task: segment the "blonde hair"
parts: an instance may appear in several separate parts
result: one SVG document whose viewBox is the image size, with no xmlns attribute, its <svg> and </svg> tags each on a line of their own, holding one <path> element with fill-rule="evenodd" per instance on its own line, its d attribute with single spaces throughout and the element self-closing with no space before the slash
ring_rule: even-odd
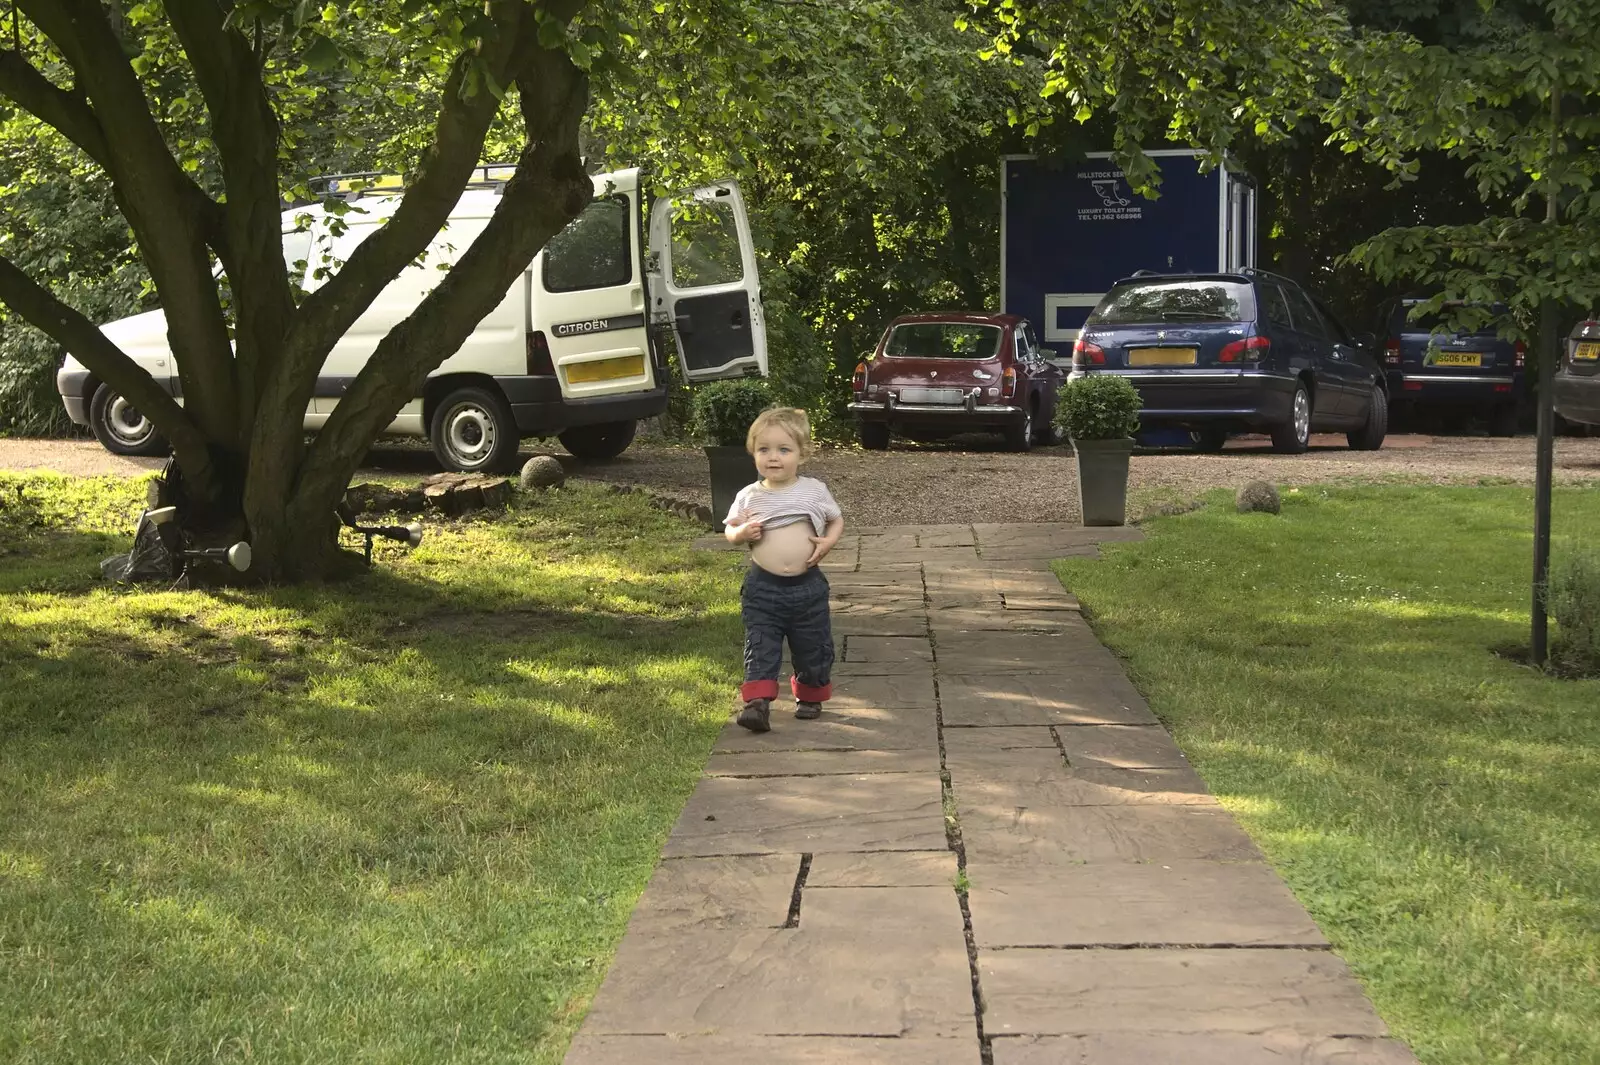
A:
<svg viewBox="0 0 1600 1065">
<path fill-rule="evenodd" d="M 758 434 L 770 428 L 777 428 L 791 436 L 797 444 L 801 460 L 809 459 L 815 453 L 805 410 L 793 408 L 770 407 L 757 416 L 747 433 L 746 446 L 748 452 L 754 455 Z"/>
</svg>

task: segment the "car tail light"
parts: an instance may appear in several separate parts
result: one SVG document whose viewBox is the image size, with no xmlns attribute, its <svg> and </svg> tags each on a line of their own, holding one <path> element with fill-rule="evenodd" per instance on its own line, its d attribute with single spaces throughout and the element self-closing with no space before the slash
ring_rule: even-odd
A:
<svg viewBox="0 0 1600 1065">
<path fill-rule="evenodd" d="M 866 362 L 859 362 L 854 370 L 851 382 L 852 391 L 859 393 L 865 388 L 868 369 Z"/>
<path fill-rule="evenodd" d="M 1524 369 L 1526 361 L 1526 344 L 1522 341 L 1517 341 L 1514 345 L 1514 359 L 1513 364 L 1515 369 Z"/>
<path fill-rule="evenodd" d="M 1104 350 L 1100 346 L 1086 340 L 1080 335 L 1075 341 L 1073 349 L 1073 362 L 1075 366 L 1103 365 L 1107 362 Z"/>
<path fill-rule="evenodd" d="M 1392 366 L 1401 365 L 1401 352 L 1399 339 L 1395 337 L 1391 337 L 1387 339 L 1385 347 L 1385 363 Z"/>
<path fill-rule="evenodd" d="M 1230 342 L 1221 349 L 1219 361 L 1226 363 L 1259 361 L 1265 357 L 1270 349 L 1271 343 L 1269 338 L 1261 336 L 1255 336 Z"/>
<path fill-rule="evenodd" d="M 1011 397 L 1015 391 L 1017 380 L 1017 375 L 1015 367 L 1009 367 L 1003 372 L 1001 391 L 1002 397 Z"/>
<path fill-rule="evenodd" d="M 545 335 L 541 330 L 526 334 L 526 367 L 528 376 L 553 376 L 555 372 L 551 355 Z"/>
<path fill-rule="evenodd" d="M 1508 384 L 1496 384 L 1494 387 L 1494 393 L 1510 393 L 1512 390 L 1512 385 Z"/>
</svg>

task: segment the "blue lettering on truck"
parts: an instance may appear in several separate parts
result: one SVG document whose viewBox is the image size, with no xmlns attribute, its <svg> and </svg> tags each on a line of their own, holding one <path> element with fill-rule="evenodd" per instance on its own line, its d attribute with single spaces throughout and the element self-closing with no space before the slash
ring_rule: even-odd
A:
<svg viewBox="0 0 1600 1065">
<path fill-rule="evenodd" d="M 1117 281 L 1140 270 L 1204 273 L 1237 269 L 1254 263 L 1254 195 L 1247 179 L 1220 166 L 1202 174 L 1197 152 L 1151 152 L 1161 171 L 1160 197 L 1152 200 L 1133 192 L 1121 168 L 1104 152 L 1078 162 L 1055 163 L 1026 156 L 1003 159 L 1003 220 L 1001 281 L 1003 310 L 1033 320 L 1044 340 L 1063 359 L 1093 304 Z"/>
</svg>

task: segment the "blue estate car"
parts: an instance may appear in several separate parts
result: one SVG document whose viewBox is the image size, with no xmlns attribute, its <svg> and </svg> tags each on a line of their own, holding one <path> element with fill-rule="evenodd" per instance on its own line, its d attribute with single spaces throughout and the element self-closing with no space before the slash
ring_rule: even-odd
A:
<svg viewBox="0 0 1600 1065">
<path fill-rule="evenodd" d="M 1279 453 L 1304 452 L 1314 431 L 1343 431 L 1352 449 L 1380 449 L 1387 432 L 1388 384 L 1380 365 L 1325 307 L 1293 280 L 1248 268 L 1237 273 L 1176 275 L 1142 272 L 1117 283 L 1092 310 L 1073 350 L 1075 371 L 1119 374 L 1133 383 L 1142 398 L 1141 424 L 1145 429 L 1187 428 L 1201 450 L 1218 450 L 1231 432 L 1267 432 Z"/>
<path fill-rule="evenodd" d="M 1429 408 L 1458 412 L 1482 413 L 1487 416 L 1492 436 L 1513 436 L 1516 430 L 1519 407 L 1525 391 L 1525 346 L 1520 342 L 1513 343 L 1500 338 L 1492 327 L 1471 333 L 1444 331 L 1440 314 L 1411 319 L 1412 309 L 1424 300 L 1404 299 L 1390 312 L 1385 342 L 1384 363 L 1395 408 Z M 1444 311 L 1460 309 L 1461 303 L 1445 303 Z M 1494 314 L 1507 313 L 1503 305 L 1488 308 Z"/>
</svg>

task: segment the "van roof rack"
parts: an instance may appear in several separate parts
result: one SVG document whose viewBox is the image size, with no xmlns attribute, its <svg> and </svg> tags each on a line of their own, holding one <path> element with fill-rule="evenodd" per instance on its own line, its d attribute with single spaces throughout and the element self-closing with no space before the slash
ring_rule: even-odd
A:
<svg viewBox="0 0 1600 1065">
<path fill-rule="evenodd" d="M 405 175 L 390 171 L 361 171 L 322 175 L 312 178 L 307 184 L 320 195 L 338 196 L 348 201 L 370 194 L 390 194 L 405 189 Z M 515 172 L 517 163 L 513 162 L 489 162 L 474 167 L 465 188 L 488 188 L 500 190 Z"/>
</svg>

